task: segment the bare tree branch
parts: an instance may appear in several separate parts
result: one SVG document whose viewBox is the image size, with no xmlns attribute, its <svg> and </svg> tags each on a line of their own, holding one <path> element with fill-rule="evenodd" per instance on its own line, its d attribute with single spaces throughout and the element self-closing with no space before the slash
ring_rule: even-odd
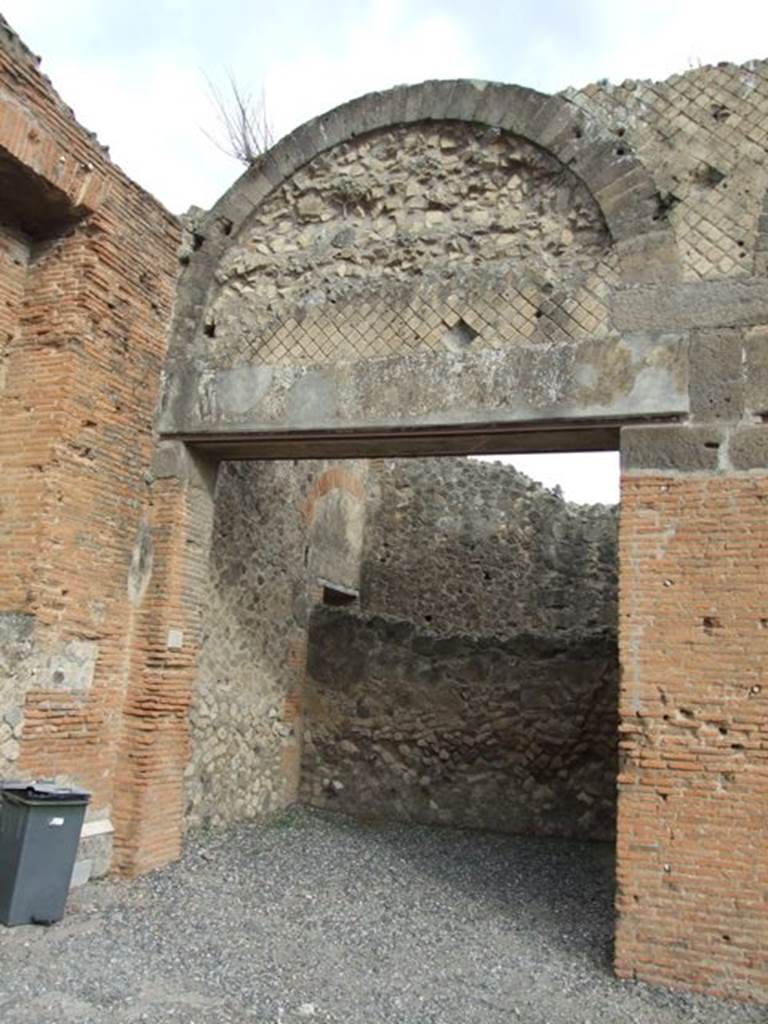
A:
<svg viewBox="0 0 768 1024">
<path fill-rule="evenodd" d="M 227 76 L 230 89 L 223 94 L 206 75 L 209 97 L 216 114 L 218 129 L 216 133 L 210 133 L 203 128 L 204 134 L 220 151 L 250 167 L 274 144 L 274 133 L 267 113 L 264 90 L 257 99 L 239 83 L 230 72 Z"/>
</svg>

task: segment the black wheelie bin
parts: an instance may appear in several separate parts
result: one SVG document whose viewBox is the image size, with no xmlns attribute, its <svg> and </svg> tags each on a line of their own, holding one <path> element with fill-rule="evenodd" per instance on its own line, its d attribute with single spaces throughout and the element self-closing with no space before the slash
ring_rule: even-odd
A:
<svg viewBox="0 0 768 1024">
<path fill-rule="evenodd" d="M 0 923 L 10 926 L 30 923 L 49 924 L 62 918 L 72 875 L 81 830 L 90 794 L 83 790 L 41 782 L 7 782 L 0 785 Z"/>
</svg>

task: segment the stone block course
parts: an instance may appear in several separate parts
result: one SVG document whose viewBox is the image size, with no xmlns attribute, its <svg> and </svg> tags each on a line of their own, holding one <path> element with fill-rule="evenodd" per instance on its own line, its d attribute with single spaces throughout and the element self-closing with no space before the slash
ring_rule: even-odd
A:
<svg viewBox="0 0 768 1024">
<path fill-rule="evenodd" d="M 733 469 L 738 471 L 749 470 L 765 471 L 768 467 L 768 425 L 764 424 L 757 426 L 745 426 L 735 430 L 730 434 L 728 445 L 728 460 Z"/>
<path fill-rule="evenodd" d="M 657 425 L 645 427 L 622 427 L 622 445 L 621 450 L 622 468 L 629 470 L 666 470 L 688 472 L 717 470 L 721 461 L 720 448 L 726 443 L 727 434 L 721 426 L 714 424 L 695 426 L 687 425 Z"/>
<path fill-rule="evenodd" d="M 746 375 L 745 371 L 744 332 L 736 328 L 694 330 L 691 334 L 691 350 L 690 354 L 691 376 L 689 387 L 691 402 L 691 415 L 694 420 L 708 421 L 715 420 L 740 420 L 744 413 Z"/>
</svg>

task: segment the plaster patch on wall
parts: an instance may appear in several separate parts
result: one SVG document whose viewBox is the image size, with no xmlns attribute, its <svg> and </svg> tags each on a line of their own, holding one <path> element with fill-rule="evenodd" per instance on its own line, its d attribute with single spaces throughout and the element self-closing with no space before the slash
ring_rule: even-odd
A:
<svg viewBox="0 0 768 1024">
<path fill-rule="evenodd" d="M 41 667 L 33 671 L 36 689 L 62 690 L 72 693 L 85 693 L 91 688 L 99 648 L 96 641 L 70 640 L 44 658 Z"/>
<path fill-rule="evenodd" d="M 360 573 L 365 517 L 365 504 L 346 490 L 335 488 L 316 499 L 310 537 L 309 573 L 313 581 L 325 580 L 356 591 L 360 584 Z"/>
</svg>

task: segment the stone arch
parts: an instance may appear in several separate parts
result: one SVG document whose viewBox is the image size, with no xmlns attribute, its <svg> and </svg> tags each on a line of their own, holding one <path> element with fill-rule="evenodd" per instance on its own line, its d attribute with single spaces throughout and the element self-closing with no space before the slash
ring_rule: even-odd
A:
<svg viewBox="0 0 768 1024">
<path fill-rule="evenodd" d="M 545 152 L 581 181 L 599 208 L 618 258 L 621 279 L 626 285 L 680 276 L 674 237 L 664 219 L 653 178 L 624 141 L 563 96 L 549 96 L 519 86 L 461 80 L 428 82 L 418 86 L 402 86 L 351 101 L 295 130 L 241 177 L 193 229 L 188 250 L 181 258 L 186 265 L 180 284 L 171 352 L 200 342 L 205 330 L 204 315 L 221 261 L 247 227 L 254 210 L 307 163 L 335 147 L 389 127 L 454 122 L 511 134 Z"/>
<path fill-rule="evenodd" d="M 191 223 L 171 338 L 166 385 L 159 423 L 161 435 L 189 440 L 236 435 L 253 439 L 271 432 L 544 421 L 676 414 L 685 410 L 682 338 L 658 333 L 628 339 L 614 320 L 614 300 L 623 291 L 680 278 L 676 242 L 651 176 L 623 140 L 562 96 L 548 97 L 521 87 L 458 81 L 402 87 L 354 101 L 298 129 L 245 174 L 202 220 Z M 374 231 L 342 257 L 352 269 L 343 287 L 336 287 L 345 271 L 337 257 L 315 256 L 314 238 L 305 239 L 300 193 L 324 177 L 326 190 L 336 189 L 342 176 L 370 182 L 396 192 L 415 182 L 418 200 L 440 179 L 447 183 L 442 136 L 450 134 L 479 165 L 461 165 L 449 183 L 448 224 L 443 232 L 399 227 L 393 213 L 377 240 Z M 479 180 L 488 219 L 486 234 L 472 226 L 473 209 L 456 195 Z M 367 368 L 371 359 L 392 360 L 392 372 L 374 385 Z M 379 145 L 389 145 L 394 154 L 378 176 L 369 157 Z M 336 197 L 337 246 L 347 227 L 345 205 Z M 412 243 L 421 248 L 410 264 L 387 273 Z M 503 189 L 510 226 L 497 219 L 493 203 Z M 375 247 L 397 225 L 393 242 L 380 260 Z M 419 159 L 431 160 L 436 173 L 418 178 Z M 457 238 L 466 249 L 453 263 L 446 257 Z M 488 184 L 504 163 L 505 180 Z M 440 202 L 429 216 L 442 217 Z"/>
</svg>

